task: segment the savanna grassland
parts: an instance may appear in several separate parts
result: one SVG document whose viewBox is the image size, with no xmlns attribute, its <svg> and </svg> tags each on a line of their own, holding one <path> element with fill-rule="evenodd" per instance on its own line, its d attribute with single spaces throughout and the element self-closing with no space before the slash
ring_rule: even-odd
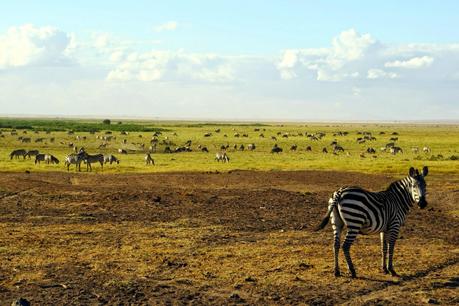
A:
<svg viewBox="0 0 459 306">
<path fill-rule="evenodd" d="M 207 124 L 192 122 L 113 122 L 109 125 L 94 121 L 0 119 L 0 164 L 0 304 L 9 304 L 21 296 L 35 305 L 63 304 L 68 305 L 201 305 L 255 304 L 260 305 L 327 305 L 338 304 L 361 305 L 419 305 L 425 303 L 457 304 L 459 281 L 459 209 L 457 205 L 459 201 L 459 127 L 454 125 L 362 124 Z M 351 251 L 358 275 L 358 279 L 350 279 L 341 255 L 342 278 L 333 277 L 332 235 L 330 226 L 320 232 L 312 231 L 325 212 L 329 195 L 342 185 L 359 185 L 371 190 L 383 190 L 390 182 L 407 174 L 409 166 L 429 166 L 427 209 L 414 208 L 408 217 L 396 246 L 394 263 L 400 279 L 380 273 L 379 236 L 360 236 Z M 116 154 L 121 164 L 93 165 L 93 173 L 87 173 L 84 164 L 80 174 L 73 167 L 68 172 L 62 163 L 65 155 L 73 151 L 69 142 L 92 153 Z M 35 149 L 55 155 L 61 161 L 58 165 L 34 164 L 33 159 L 9 159 L 9 152 L 18 148 Z M 172 142 L 158 145 L 154 154 L 155 166 L 146 166 L 143 157 L 155 132 L 162 132 L 155 138 Z M 395 155 L 379 151 L 393 137 L 398 137 L 397 143 L 404 153 Z M 215 152 L 228 143 L 230 162 L 226 164 L 215 162 Z M 190 139 L 193 152 L 163 153 L 166 146 L 173 148 L 184 145 Z M 377 139 L 361 144 L 355 142 L 364 130 L 370 132 Z M 232 146 L 252 143 L 256 145 L 255 151 L 235 151 Z M 98 149 L 108 130 L 117 138 L 107 142 L 106 148 Z M 330 143 L 335 140 L 346 150 L 334 155 Z M 306 134 L 326 133 L 321 140 L 310 140 Z M 278 154 L 269 153 L 275 142 L 284 150 Z M 19 136 L 32 138 L 30 143 L 21 143 Z M 376 149 L 376 154 L 364 153 L 369 146 Z M 198 145 L 208 147 L 209 153 L 201 152 Z M 345 136 L 333 136 L 340 131 L 349 133 Z M 125 149 L 129 154 L 118 154 L 117 149 Z M 428 146 L 432 152 L 423 153 L 423 146 Z M 419 147 L 419 153 L 412 152 L 412 147 Z M 298 147 L 296 151 L 289 150 L 295 143 Z M 11 135 L 11 129 L 16 129 L 17 135 Z M 328 154 L 321 153 L 326 146 Z"/>
</svg>

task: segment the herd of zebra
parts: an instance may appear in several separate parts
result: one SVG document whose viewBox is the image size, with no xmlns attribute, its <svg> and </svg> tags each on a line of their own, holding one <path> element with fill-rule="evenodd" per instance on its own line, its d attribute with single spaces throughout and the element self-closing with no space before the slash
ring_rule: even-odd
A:
<svg viewBox="0 0 459 306">
<path fill-rule="evenodd" d="M 92 171 L 92 163 L 99 163 L 103 170 L 103 165 L 109 163 L 110 165 L 114 163 L 119 164 L 120 160 L 114 155 L 110 154 L 106 155 L 102 154 L 96 154 L 92 155 L 87 153 L 84 148 L 80 148 L 77 152 L 71 153 L 66 156 L 64 160 L 64 163 L 68 171 L 69 171 L 71 165 L 75 165 L 75 170 L 81 171 L 81 164 L 83 161 L 86 165 L 86 171 Z M 47 164 L 59 164 L 59 159 L 51 154 L 45 154 L 41 153 L 37 150 L 32 150 L 19 149 L 13 150 L 10 154 L 10 159 L 16 158 L 17 159 L 21 157 L 24 159 L 28 158 L 30 160 L 33 155 L 35 158 L 35 164 L 39 164 L 44 161 Z M 155 163 L 150 153 L 146 153 L 144 159 L 146 165 L 154 165 Z"/>
</svg>

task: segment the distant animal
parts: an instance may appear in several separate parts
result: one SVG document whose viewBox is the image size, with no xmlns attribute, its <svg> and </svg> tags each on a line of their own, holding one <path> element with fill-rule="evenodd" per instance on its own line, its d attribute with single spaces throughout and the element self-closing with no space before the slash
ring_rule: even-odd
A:
<svg viewBox="0 0 459 306">
<path fill-rule="evenodd" d="M 86 154 L 87 153 L 83 150 L 85 149 L 79 149 L 81 150 L 77 153 L 72 153 L 66 156 L 64 163 L 67 168 L 68 172 L 70 167 L 71 164 L 75 164 L 75 170 L 81 171 L 81 161 L 82 163 Z"/>
<path fill-rule="evenodd" d="M 418 147 L 414 147 L 411 149 L 414 154 L 418 154 L 419 150 L 419 148 Z"/>
<path fill-rule="evenodd" d="M 311 152 L 312 151 L 312 147 L 311 146 L 307 146 L 305 150 L 308 152 Z"/>
<path fill-rule="evenodd" d="M 358 187 L 343 187 L 334 192 L 330 199 L 326 215 L 316 230 L 324 229 L 331 216 L 334 235 L 334 276 L 340 276 L 339 261 L 339 254 L 341 234 L 346 226 L 347 232 L 342 246 L 346 261 L 352 278 L 356 278 L 356 272 L 350 256 L 350 249 L 358 234 L 381 234 L 382 271 L 393 276 L 398 276 L 393 267 L 393 258 L 395 243 L 398 237 L 401 225 L 405 222 L 409 209 L 415 205 L 422 209 L 427 206 L 425 177 L 428 173 L 428 168 L 424 167 L 421 173 L 411 166 L 408 176 L 392 183 L 385 191 L 377 192 L 371 192 Z"/>
<path fill-rule="evenodd" d="M 39 150 L 28 150 L 26 154 L 26 155 L 29 159 L 33 156 L 37 156 L 35 155 L 39 154 Z"/>
<path fill-rule="evenodd" d="M 41 153 L 36 155 L 35 154 L 35 159 L 34 163 L 36 164 L 38 163 L 39 165 L 41 161 L 45 161 L 45 154 Z"/>
<path fill-rule="evenodd" d="M 103 170 L 104 158 L 103 154 L 94 154 L 96 155 L 85 154 L 84 159 L 83 159 L 86 164 L 87 168 L 87 171 L 92 171 L 92 163 L 96 163 L 98 162 L 101 166 L 101 167 Z"/>
<path fill-rule="evenodd" d="M 283 149 L 276 144 L 275 144 L 271 150 L 271 153 L 279 153 L 283 151 Z"/>
<path fill-rule="evenodd" d="M 277 138 L 275 136 L 271 136 L 271 138 L 272 140 L 277 141 Z"/>
<path fill-rule="evenodd" d="M 247 148 L 249 151 L 252 151 L 256 149 L 256 145 L 253 143 L 252 143 L 248 145 Z"/>
<path fill-rule="evenodd" d="M 426 153 L 430 153 L 431 151 L 430 147 L 425 146 L 424 148 L 423 146 L 423 152 Z"/>
<path fill-rule="evenodd" d="M 402 148 L 395 146 L 390 148 L 390 153 L 394 155 L 396 155 L 398 153 L 403 153 L 403 152 Z"/>
<path fill-rule="evenodd" d="M 59 160 L 54 156 L 50 154 L 45 154 L 45 158 L 44 158 L 46 163 L 48 164 L 52 163 L 50 164 L 59 164 Z"/>
<path fill-rule="evenodd" d="M 322 154 L 323 153 L 327 154 L 328 152 L 327 148 L 325 146 L 322 150 Z"/>
<path fill-rule="evenodd" d="M 128 154 L 127 150 L 123 149 L 118 149 L 118 153 L 123 154 Z"/>
<path fill-rule="evenodd" d="M 377 151 L 373 148 L 369 147 L 370 148 L 367 148 L 366 152 L 370 154 L 375 154 L 376 152 Z"/>
<path fill-rule="evenodd" d="M 344 148 L 338 145 L 334 147 L 334 152 L 336 153 L 340 152 L 344 152 Z"/>
<path fill-rule="evenodd" d="M 10 159 L 13 159 L 14 156 L 17 160 L 20 156 L 22 156 L 24 160 L 27 154 L 27 151 L 24 149 L 16 149 L 18 150 L 13 150 L 10 154 Z"/>
<path fill-rule="evenodd" d="M 394 141 L 398 141 L 398 137 L 392 137 L 391 136 L 390 141 L 396 142 Z"/>
<path fill-rule="evenodd" d="M 146 166 L 147 165 L 155 165 L 154 159 L 151 157 L 150 153 L 147 153 L 144 158 Z"/>
<path fill-rule="evenodd" d="M 212 133 L 208 132 L 209 133 L 205 133 L 204 136 L 204 137 L 208 137 L 212 136 Z"/>
<path fill-rule="evenodd" d="M 24 143 L 30 143 L 31 142 L 31 138 L 29 137 L 25 137 L 21 139 L 21 142 Z"/>
<path fill-rule="evenodd" d="M 203 147 L 202 146 L 201 151 L 204 152 L 208 153 L 209 151 L 207 147 Z"/>
<path fill-rule="evenodd" d="M 109 163 L 111 164 L 115 162 L 118 164 L 120 163 L 120 160 L 113 155 L 109 154 L 110 155 L 104 155 L 104 164 Z"/>
<path fill-rule="evenodd" d="M 217 152 L 215 156 L 215 160 L 219 162 L 221 161 L 224 162 L 228 163 L 230 159 L 229 158 L 229 157 L 226 152 Z"/>
<path fill-rule="evenodd" d="M 297 149 L 297 145 L 295 144 L 290 147 L 290 151 L 296 151 Z"/>
</svg>

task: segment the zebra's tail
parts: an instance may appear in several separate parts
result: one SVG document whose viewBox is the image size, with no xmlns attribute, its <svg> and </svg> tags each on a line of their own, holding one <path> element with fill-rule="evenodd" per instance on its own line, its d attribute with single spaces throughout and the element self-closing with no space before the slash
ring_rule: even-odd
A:
<svg viewBox="0 0 459 306">
<path fill-rule="evenodd" d="M 330 216 L 335 206 L 338 204 L 341 197 L 341 189 L 335 192 L 334 192 L 333 196 L 329 199 L 329 203 L 327 212 L 320 224 L 314 229 L 314 231 L 318 231 L 323 229 L 328 223 L 330 218 Z"/>
</svg>

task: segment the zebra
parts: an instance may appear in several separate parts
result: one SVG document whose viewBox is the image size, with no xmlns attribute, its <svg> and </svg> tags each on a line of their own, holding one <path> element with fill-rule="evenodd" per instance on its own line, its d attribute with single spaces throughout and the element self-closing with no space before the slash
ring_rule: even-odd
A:
<svg viewBox="0 0 459 306">
<path fill-rule="evenodd" d="M 394 155 L 395 155 L 400 152 L 400 153 L 404 153 L 403 152 L 402 148 L 395 146 L 390 148 L 390 153 Z"/>
<path fill-rule="evenodd" d="M 351 276 L 355 279 L 356 273 L 350 254 L 350 247 L 358 234 L 380 234 L 382 261 L 382 271 L 386 274 L 391 273 L 392 276 L 398 276 L 393 267 L 393 258 L 395 243 L 401 226 L 404 222 L 410 208 L 415 204 L 422 209 L 427 206 L 426 195 L 426 184 L 424 178 L 428 173 L 428 166 L 423 166 L 422 174 L 411 166 L 408 176 L 392 183 L 385 191 L 377 192 L 371 192 L 358 187 L 343 187 L 336 191 L 330 199 L 327 212 L 323 220 L 315 230 L 317 231 L 325 227 L 330 218 L 334 233 L 334 273 L 336 277 L 340 276 L 338 260 L 341 233 L 344 227 L 347 227 L 347 233 L 342 247 Z M 389 263 L 386 265 L 387 254 Z"/>
<path fill-rule="evenodd" d="M 146 165 L 153 164 L 151 165 L 155 165 L 154 159 L 151 157 L 150 153 L 147 153 L 144 158 L 145 160 Z"/>
<path fill-rule="evenodd" d="M 75 170 L 81 171 L 81 163 L 84 159 L 86 155 L 86 153 L 83 148 L 77 153 L 72 153 L 66 156 L 64 163 L 67 168 L 68 172 L 71 164 L 75 164 L 76 167 Z"/>
<path fill-rule="evenodd" d="M 10 156 L 9 154 L 11 160 L 12 160 L 14 156 L 17 160 L 20 156 L 22 156 L 24 160 L 26 155 L 27 155 L 27 151 L 24 149 L 16 149 L 18 150 L 13 150 L 10 154 Z"/>
<path fill-rule="evenodd" d="M 85 153 L 83 159 L 87 166 L 87 172 L 88 170 L 92 171 L 92 163 L 96 163 L 99 162 L 103 170 L 104 158 L 103 154 L 98 154 L 92 155 Z"/>
<path fill-rule="evenodd" d="M 105 155 L 104 157 L 104 161 L 105 165 L 107 163 L 113 164 L 112 163 L 116 162 L 118 165 L 120 162 L 120 160 L 115 157 L 116 156 L 109 154 L 111 155 Z"/>
<path fill-rule="evenodd" d="M 220 161 L 228 163 L 230 159 L 229 158 L 227 154 L 225 153 L 227 152 L 217 152 L 215 158 L 216 161 L 220 162 Z"/>
</svg>

